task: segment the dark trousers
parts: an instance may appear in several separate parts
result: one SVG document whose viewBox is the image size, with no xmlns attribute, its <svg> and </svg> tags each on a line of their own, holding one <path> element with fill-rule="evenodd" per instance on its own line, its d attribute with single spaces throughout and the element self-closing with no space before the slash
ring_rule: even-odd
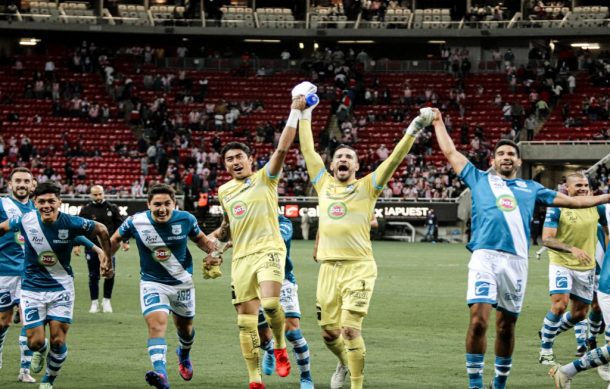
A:
<svg viewBox="0 0 610 389">
<path fill-rule="evenodd" d="M 99 288 L 98 284 L 100 279 L 100 262 L 96 252 L 92 250 L 87 250 L 85 251 L 89 273 L 89 287 L 91 300 L 97 300 L 99 297 Z M 108 278 L 104 279 L 103 293 L 103 297 L 109 299 L 111 298 L 113 288 L 114 284 L 114 275 L 112 278 Z M 115 266 L 115 258 L 113 255 L 112 259 L 113 265 L 113 269 Z"/>
</svg>

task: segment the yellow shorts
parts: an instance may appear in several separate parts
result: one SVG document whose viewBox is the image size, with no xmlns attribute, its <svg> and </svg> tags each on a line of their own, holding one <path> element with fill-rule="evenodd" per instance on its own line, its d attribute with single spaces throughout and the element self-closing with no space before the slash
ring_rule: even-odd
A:
<svg viewBox="0 0 610 389">
<path fill-rule="evenodd" d="M 348 310 L 360 313 L 364 316 L 367 314 L 377 275 L 377 267 L 375 261 L 323 261 L 320 266 L 317 286 L 316 303 L 318 325 L 333 329 L 341 328 L 340 318 L 342 310 Z"/>
<path fill-rule="evenodd" d="M 260 252 L 232 260 L 231 269 L 232 304 L 238 304 L 260 298 L 260 291 L 259 284 L 264 281 L 275 281 L 282 284 L 284 277 L 285 261 L 286 255 L 285 251 L 278 251 L 268 252 Z"/>
</svg>

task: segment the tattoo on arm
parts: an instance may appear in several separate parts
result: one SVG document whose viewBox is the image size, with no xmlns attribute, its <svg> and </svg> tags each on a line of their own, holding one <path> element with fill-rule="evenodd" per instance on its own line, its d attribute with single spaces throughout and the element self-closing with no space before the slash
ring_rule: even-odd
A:
<svg viewBox="0 0 610 389">
<path fill-rule="evenodd" d="M 561 241 L 554 237 L 550 237 L 543 239 L 543 242 L 544 246 L 548 247 L 548 248 L 568 253 L 570 253 L 573 246 L 572 246 Z"/>
</svg>

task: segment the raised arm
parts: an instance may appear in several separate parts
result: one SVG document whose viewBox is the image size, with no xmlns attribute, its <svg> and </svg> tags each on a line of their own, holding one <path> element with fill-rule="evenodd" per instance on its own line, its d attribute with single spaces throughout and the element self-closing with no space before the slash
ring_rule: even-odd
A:
<svg viewBox="0 0 610 389">
<path fill-rule="evenodd" d="M 603 204 L 610 203 L 610 194 L 606 194 L 595 196 L 576 196 L 572 197 L 558 192 L 552 204 L 557 207 L 574 208 L 588 208 Z"/>
<path fill-rule="evenodd" d="M 432 123 L 434 125 L 435 133 L 439 146 L 444 155 L 452 166 L 454 170 L 459 175 L 468 162 L 468 159 L 461 153 L 457 150 L 453 141 L 449 135 L 443 122 L 441 113 L 437 108 L 432 108 L 436 115 Z"/>
<path fill-rule="evenodd" d="M 268 172 L 270 176 L 274 177 L 279 174 L 283 166 L 285 158 L 293 142 L 296 135 L 296 128 L 298 124 L 298 121 L 301 115 L 301 111 L 305 106 L 305 98 L 302 96 L 292 100 L 291 111 L 285 127 L 281 134 L 277 147 L 270 159 L 268 165 Z"/>
<path fill-rule="evenodd" d="M 374 182 L 376 186 L 381 187 L 385 186 L 410 150 L 421 130 L 431 124 L 435 114 L 436 113 L 429 108 L 421 108 L 419 116 L 412 120 L 403 137 L 387 159 L 381 163 L 375 171 Z"/>
</svg>

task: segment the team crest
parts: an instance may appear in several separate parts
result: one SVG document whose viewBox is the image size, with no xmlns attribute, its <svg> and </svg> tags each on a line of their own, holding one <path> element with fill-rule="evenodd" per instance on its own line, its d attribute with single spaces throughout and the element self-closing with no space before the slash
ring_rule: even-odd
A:
<svg viewBox="0 0 610 389">
<path fill-rule="evenodd" d="M 496 204 L 499 209 L 504 212 L 510 212 L 514 211 L 517 207 L 517 203 L 516 198 L 510 195 L 502 195 L 497 198 Z"/>
<path fill-rule="evenodd" d="M 59 230 L 58 231 L 58 238 L 62 240 L 64 240 L 68 239 L 69 235 L 69 230 L 65 229 L 61 229 Z"/>
<path fill-rule="evenodd" d="M 180 224 L 176 224 L 171 226 L 172 228 L 172 234 L 176 235 L 180 235 L 182 232 L 182 226 Z"/>
</svg>

